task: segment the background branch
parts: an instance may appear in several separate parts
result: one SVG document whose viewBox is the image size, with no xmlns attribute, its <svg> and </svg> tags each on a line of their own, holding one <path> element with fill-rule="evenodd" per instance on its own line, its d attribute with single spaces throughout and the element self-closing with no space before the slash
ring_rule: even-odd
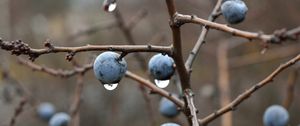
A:
<svg viewBox="0 0 300 126">
<path fill-rule="evenodd" d="M 73 103 L 72 103 L 70 108 L 71 122 L 70 126 L 80 126 L 80 110 L 81 100 L 83 89 L 84 83 L 83 81 L 84 73 L 80 73 L 78 76 L 77 80 L 76 89 L 75 88 Z"/>
<path fill-rule="evenodd" d="M 294 68 L 290 71 L 290 73 L 287 81 L 286 90 L 286 94 L 285 98 L 283 102 L 283 106 L 287 109 L 289 109 L 291 105 L 294 100 L 294 89 L 296 82 L 298 74 L 298 68 L 296 67 Z"/>
<path fill-rule="evenodd" d="M 9 126 L 15 126 L 16 121 L 18 116 L 23 112 L 24 108 L 24 107 L 28 101 L 26 97 L 23 97 L 16 108 L 15 109 L 14 114 L 10 121 Z"/>
<path fill-rule="evenodd" d="M 199 119 L 199 122 L 204 125 L 206 125 L 217 118 L 230 111 L 234 111 L 237 107 L 239 105 L 244 101 L 249 98 L 252 94 L 262 87 L 273 81 L 276 76 L 281 72 L 289 67 L 293 65 L 300 60 L 300 54 L 297 55 L 297 56 L 285 63 L 280 65 L 279 67 L 268 76 L 264 79 L 247 90 L 241 94 L 236 98 L 229 104 L 225 106 L 213 113 L 207 116 L 202 119 Z"/>
<path fill-rule="evenodd" d="M 140 10 L 135 16 L 131 18 L 130 22 L 126 25 L 126 23 L 121 14 L 118 8 L 116 8 L 115 12 L 114 10 L 114 15 L 117 21 L 118 26 L 124 35 L 127 41 L 130 45 L 136 45 L 133 35 L 131 32 L 131 31 L 134 27 L 138 23 L 144 18 L 146 17 L 147 13 L 148 12 L 144 10 Z M 139 88 L 143 95 L 143 97 L 146 103 L 146 105 L 152 125 L 152 126 L 156 125 L 152 110 L 153 110 L 152 108 L 151 101 L 146 91 L 146 90 L 142 84 L 141 85 L 140 83 Z M 139 53 L 134 53 L 134 57 L 138 62 L 140 69 L 142 69 L 146 74 L 147 72 L 147 62 L 144 57 L 144 56 Z M 150 76 L 149 77 L 150 79 Z"/>
<path fill-rule="evenodd" d="M 28 61 L 23 58 L 20 58 L 19 56 L 18 61 L 21 65 L 24 65 L 30 68 L 34 71 L 40 71 L 48 74 L 52 76 L 64 78 L 68 78 L 74 76 L 78 74 L 81 74 L 86 72 L 92 69 L 93 67 L 93 63 L 82 65 L 84 66 L 78 67 L 74 67 L 74 69 L 70 70 L 65 70 L 49 68 L 50 67 L 42 66 L 38 65 L 30 61 Z"/>
<path fill-rule="evenodd" d="M 224 41 L 219 44 L 217 52 L 217 58 L 219 74 L 218 85 L 220 93 L 219 92 L 220 98 L 220 106 L 225 106 L 229 104 L 230 104 L 231 98 L 230 99 L 231 94 L 230 87 L 230 77 L 228 61 L 228 44 L 231 42 Z M 232 126 L 232 114 L 233 113 L 229 112 L 228 113 L 222 116 L 221 119 L 221 125 L 224 126 Z"/>
</svg>

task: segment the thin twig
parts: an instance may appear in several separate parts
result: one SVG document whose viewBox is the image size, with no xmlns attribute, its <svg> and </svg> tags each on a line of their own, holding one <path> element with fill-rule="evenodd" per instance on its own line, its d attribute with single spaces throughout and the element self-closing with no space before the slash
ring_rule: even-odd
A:
<svg viewBox="0 0 300 126">
<path fill-rule="evenodd" d="M 14 41 L 8 42 L 10 41 L 4 41 L 0 39 L 0 47 L 4 50 L 10 51 L 15 55 L 21 55 L 21 54 L 29 56 L 31 60 L 35 60 L 38 56 L 45 54 L 63 52 L 69 53 L 68 54 L 66 58 L 68 60 L 72 60 L 73 56 L 77 53 L 79 52 L 94 51 L 118 51 L 126 53 L 141 52 L 157 52 L 166 53 L 171 55 L 172 53 L 172 47 L 170 46 L 164 46 L 144 45 L 90 45 L 75 47 L 67 47 L 53 46 L 49 41 L 45 42 L 45 48 L 41 49 L 36 49 L 29 47 L 29 45 L 20 40 Z"/>
<path fill-rule="evenodd" d="M 30 61 L 28 61 L 23 58 L 18 57 L 18 62 L 22 65 L 28 66 L 30 68 L 34 71 L 40 71 L 56 77 L 67 78 L 68 78 L 81 73 L 84 73 L 92 69 L 93 68 L 93 64 L 86 64 L 80 67 L 74 67 L 74 69 L 70 70 L 65 70 L 49 68 L 50 67 L 42 66 L 38 65 Z"/>
<path fill-rule="evenodd" d="M 234 36 L 242 37 L 251 40 L 256 39 L 264 41 L 264 42 L 275 43 L 277 44 L 283 42 L 281 41 L 290 40 L 296 40 L 300 33 L 300 26 L 297 27 L 288 31 L 284 30 L 277 30 L 272 34 L 269 35 L 261 33 L 258 33 L 246 31 L 241 30 L 230 27 L 228 25 L 224 24 L 217 23 L 206 20 L 198 17 L 194 15 L 189 15 L 177 14 L 176 13 L 175 18 L 178 22 L 185 23 L 191 23 L 198 24 L 218 30 L 232 34 Z"/>
<path fill-rule="evenodd" d="M 233 111 L 244 101 L 249 98 L 252 94 L 256 92 L 257 90 L 273 81 L 276 76 L 284 70 L 293 65 L 300 60 L 300 54 L 297 55 L 297 56 L 285 63 L 280 65 L 279 67 L 268 76 L 264 79 L 247 90 L 241 94 L 236 98 L 229 104 L 220 109 L 213 113 L 207 116 L 202 119 L 199 119 L 199 123 L 206 125 L 217 118 L 228 112 Z"/>
<path fill-rule="evenodd" d="M 190 53 L 185 63 L 185 66 L 188 68 L 186 69 L 191 69 L 193 63 L 201 47 L 205 42 L 205 39 L 209 30 L 209 27 L 203 26 L 202 25 L 202 29 L 199 37 L 195 45 L 194 46 L 194 47 Z M 218 0 L 213 10 L 208 18 L 208 21 L 210 21 L 214 22 L 217 18 L 219 15 L 217 14 L 219 11 L 221 4 L 222 0 Z"/>
<path fill-rule="evenodd" d="M 133 73 L 129 71 L 126 72 L 126 77 L 127 77 L 138 82 L 146 87 L 150 88 L 153 93 L 159 94 L 164 97 L 165 97 L 175 103 L 178 107 L 183 108 L 184 106 L 184 102 L 179 99 L 176 97 L 172 95 L 168 92 L 162 89 L 155 86 L 155 84 L 154 84 L 148 80 L 147 80 L 142 77 L 138 76 L 138 75 Z"/>
</svg>

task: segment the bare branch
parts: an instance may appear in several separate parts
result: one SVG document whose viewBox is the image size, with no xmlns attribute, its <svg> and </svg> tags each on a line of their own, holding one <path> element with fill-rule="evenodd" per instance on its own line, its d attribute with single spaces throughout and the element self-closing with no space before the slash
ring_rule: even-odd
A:
<svg viewBox="0 0 300 126">
<path fill-rule="evenodd" d="M 197 119 L 197 115 L 195 110 L 194 102 L 192 98 L 190 97 L 194 97 L 188 94 L 192 94 L 190 83 L 190 75 L 185 66 L 183 59 L 182 53 L 181 36 L 181 31 L 180 29 L 181 23 L 175 20 L 175 18 L 174 18 L 177 14 L 174 0 L 166 0 L 166 2 L 170 18 L 170 25 L 172 32 L 174 50 L 173 54 L 173 58 L 175 62 L 177 70 L 178 71 L 181 83 L 182 91 L 185 92 L 185 103 L 186 107 L 184 111 L 185 114 L 188 118 L 189 124 L 193 126 L 199 126 Z"/>
<path fill-rule="evenodd" d="M 58 70 L 44 66 L 41 66 L 34 63 L 30 61 L 28 61 L 22 58 L 18 58 L 19 63 L 22 65 L 24 65 L 30 68 L 34 71 L 40 71 L 56 77 L 67 78 L 68 78 L 81 73 L 84 73 L 92 69 L 93 68 L 93 64 L 91 64 L 93 63 L 84 65 L 81 67 L 75 67 L 74 69 L 70 70 L 66 70 L 56 69 Z"/>
<path fill-rule="evenodd" d="M 185 23 L 193 23 L 198 24 L 218 30 L 232 34 L 234 36 L 236 36 L 246 38 L 250 40 L 256 39 L 271 43 L 281 43 L 282 41 L 289 40 L 293 40 L 297 39 L 297 35 L 298 37 L 300 33 L 300 26 L 297 27 L 289 31 L 283 30 L 278 30 L 274 32 L 274 34 L 267 35 L 267 34 L 258 33 L 245 31 L 233 28 L 225 24 L 221 24 L 209 21 L 198 17 L 194 15 L 189 15 L 177 14 L 176 13 L 175 18 L 178 22 Z"/>
<path fill-rule="evenodd" d="M 256 92 L 257 90 L 273 81 L 274 78 L 281 72 L 289 67 L 293 65 L 300 60 L 300 54 L 297 55 L 297 56 L 285 63 L 280 65 L 279 67 L 263 80 L 260 82 L 256 84 L 241 94 L 236 98 L 229 104 L 220 109 L 213 113 L 207 116 L 202 119 L 199 119 L 199 123 L 206 125 L 217 118 L 226 113 L 232 111 L 234 111 L 237 107 L 239 105 L 244 101 L 249 98 L 252 94 Z"/>
<path fill-rule="evenodd" d="M 118 51 L 126 53 L 141 52 L 157 52 L 166 53 L 171 55 L 172 53 L 172 47 L 170 46 L 164 46 L 144 45 L 90 45 L 75 47 L 65 47 L 53 46 L 49 41 L 45 42 L 45 48 L 41 49 L 36 49 L 29 47 L 29 45 L 20 40 L 8 42 L 9 41 L 2 41 L 0 38 L 0 47 L 5 50 L 10 51 L 15 55 L 19 55 L 23 54 L 24 55 L 28 55 L 32 61 L 33 60 L 35 59 L 39 56 L 45 54 L 63 52 L 69 53 L 68 54 L 66 58 L 68 60 L 72 60 L 73 56 L 77 53 L 79 52 L 94 51 Z"/>
<path fill-rule="evenodd" d="M 184 105 L 183 101 L 182 101 L 176 97 L 172 95 L 168 92 L 162 89 L 155 86 L 155 84 L 154 84 L 148 80 L 147 80 L 142 77 L 138 76 L 138 75 L 133 73 L 129 71 L 126 72 L 126 77 L 127 77 L 138 82 L 143 85 L 151 89 L 152 92 L 159 94 L 164 97 L 165 97 L 173 102 L 178 106 L 183 109 Z"/>
<path fill-rule="evenodd" d="M 191 69 L 193 63 L 201 47 L 205 42 L 205 39 L 209 30 L 209 27 L 203 26 L 202 25 L 202 29 L 199 37 L 194 47 L 190 53 L 185 63 L 185 65 L 187 69 Z M 214 22 L 217 18 L 219 15 L 218 14 L 221 4 L 222 0 L 218 0 L 215 6 L 208 19 L 208 21 L 210 21 Z"/>
</svg>

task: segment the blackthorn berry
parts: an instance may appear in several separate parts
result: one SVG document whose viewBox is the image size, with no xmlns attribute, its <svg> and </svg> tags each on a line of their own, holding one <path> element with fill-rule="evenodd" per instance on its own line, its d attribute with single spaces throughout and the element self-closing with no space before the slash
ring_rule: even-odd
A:
<svg viewBox="0 0 300 126">
<path fill-rule="evenodd" d="M 289 119 L 289 115 L 286 109 L 283 107 L 279 105 L 273 105 L 269 107 L 268 107 L 265 112 L 263 118 L 263 122 L 265 126 L 287 126 Z"/>
<path fill-rule="evenodd" d="M 160 102 L 159 110 L 162 115 L 166 117 L 171 118 L 176 116 L 180 113 L 179 112 L 177 108 L 176 104 L 175 104 L 171 101 L 168 99 L 164 97 L 163 97 Z"/>
<path fill-rule="evenodd" d="M 223 4 L 222 2 L 221 9 L 222 13 L 225 18 L 226 21 L 231 24 L 236 24 L 242 22 L 245 18 L 246 14 L 248 10 L 248 9 L 245 3 L 241 0 L 227 0 L 226 2 L 225 0 Z"/>
<path fill-rule="evenodd" d="M 68 114 L 61 112 L 56 114 L 50 119 L 49 124 L 49 126 L 68 126 L 68 125 L 70 121 L 70 116 Z"/>
<path fill-rule="evenodd" d="M 126 61 L 122 58 L 123 59 L 120 59 L 120 55 L 114 52 L 107 51 L 109 52 L 105 52 L 99 55 L 96 59 L 93 66 L 94 73 L 97 79 L 103 84 L 114 84 L 119 82 L 125 74 L 125 73 L 127 70 L 127 65 Z"/>
<path fill-rule="evenodd" d="M 165 123 L 160 126 L 181 126 L 179 124 L 173 123 Z"/>
<path fill-rule="evenodd" d="M 37 108 L 37 113 L 40 118 L 47 121 L 55 114 L 55 108 L 51 103 L 45 102 L 43 103 L 41 103 Z"/>
<path fill-rule="evenodd" d="M 170 57 L 168 55 L 156 54 L 150 60 L 148 64 L 149 69 L 151 74 L 155 79 L 160 80 L 169 80 L 174 73 L 175 70 L 174 65 L 174 60 Z"/>
</svg>

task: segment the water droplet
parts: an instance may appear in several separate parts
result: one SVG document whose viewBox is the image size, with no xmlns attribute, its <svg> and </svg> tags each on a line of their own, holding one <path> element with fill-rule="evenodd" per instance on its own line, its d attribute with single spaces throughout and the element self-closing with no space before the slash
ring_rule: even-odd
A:
<svg viewBox="0 0 300 126">
<path fill-rule="evenodd" d="M 111 91 L 117 88 L 118 84 L 118 83 L 114 84 L 104 84 L 104 88 L 107 90 Z"/>
<path fill-rule="evenodd" d="M 103 4 L 104 10 L 108 12 L 111 12 L 115 10 L 117 6 L 116 0 L 105 0 Z"/>
<path fill-rule="evenodd" d="M 160 88 L 164 88 L 168 86 L 170 81 L 171 80 L 159 80 L 155 79 L 154 81 L 156 85 Z"/>
<path fill-rule="evenodd" d="M 111 12 L 115 10 L 117 5 L 116 3 L 113 3 L 109 5 L 108 8 L 108 12 Z"/>
</svg>

